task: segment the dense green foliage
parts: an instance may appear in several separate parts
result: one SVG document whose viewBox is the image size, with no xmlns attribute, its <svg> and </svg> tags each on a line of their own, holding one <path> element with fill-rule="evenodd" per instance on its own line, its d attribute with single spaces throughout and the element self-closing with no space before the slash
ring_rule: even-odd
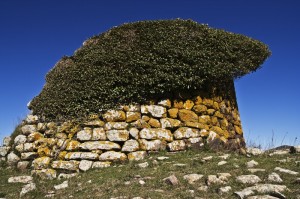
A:
<svg viewBox="0 0 300 199">
<path fill-rule="evenodd" d="M 32 100 L 30 107 L 35 114 L 51 119 L 65 119 L 71 117 L 85 116 L 89 113 L 95 113 L 124 104 L 135 102 L 140 103 L 152 98 L 181 90 L 191 89 L 195 90 L 202 89 L 208 85 L 220 85 L 254 71 L 259 67 L 270 54 L 267 46 L 258 41 L 242 35 L 211 28 L 206 25 L 200 24 L 190 20 L 178 20 L 145 21 L 121 25 L 86 41 L 82 47 L 76 51 L 72 57 L 63 57 L 46 76 L 46 84 L 40 94 Z"/>
</svg>

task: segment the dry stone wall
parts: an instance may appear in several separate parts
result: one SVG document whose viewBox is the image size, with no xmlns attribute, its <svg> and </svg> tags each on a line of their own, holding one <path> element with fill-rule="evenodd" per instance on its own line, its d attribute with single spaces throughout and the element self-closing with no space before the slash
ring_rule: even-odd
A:
<svg viewBox="0 0 300 199">
<path fill-rule="evenodd" d="M 117 110 L 110 110 L 101 115 L 93 115 L 87 120 L 83 122 L 76 122 L 72 121 L 60 123 L 50 122 L 46 123 L 41 122 L 37 116 L 32 115 L 28 115 L 21 128 L 21 134 L 14 138 L 11 147 L 9 144 L 10 140 L 4 140 L 4 147 L 0 147 L 0 156 L 10 164 L 15 165 L 21 169 L 28 168 L 32 168 L 32 173 L 45 178 L 54 178 L 60 173 L 86 171 L 92 168 L 97 168 L 108 167 L 114 161 L 138 160 L 142 159 L 151 151 L 167 150 L 173 152 L 184 150 L 190 147 L 195 147 L 199 149 L 206 146 L 211 147 L 221 146 L 228 149 L 239 150 L 245 146 L 238 109 L 232 101 L 218 97 L 207 98 L 199 96 L 195 96 L 190 99 L 180 100 L 166 99 L 144 105 L 136 105 L 124 106 Z"/>
</svg>

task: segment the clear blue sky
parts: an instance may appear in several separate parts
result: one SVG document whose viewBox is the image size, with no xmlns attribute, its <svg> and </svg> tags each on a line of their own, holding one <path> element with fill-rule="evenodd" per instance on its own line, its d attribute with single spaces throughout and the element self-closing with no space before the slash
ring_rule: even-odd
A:
<svg viewBox="0 0 300 199">
<path fill-rule="evenodd" d="M 300 77 L 300 44 L 299 40 L 300 30 L 300 1 L 294 0 L 253 0 L 249 1 L 231 0 L 142 0 L 111 0 L 107 1 L 89 0 L 2 0 L 0 4 L 0 93 L 0 139 L 12 132 L 15 126 L 28 112 L 26 105 L 32 98 L 40 92 L 45 82 L 45 75 L 63 55 L 72 55 L 75 50 L 80 47 L 83 41 L 92 36 L 98 34 L 123 23 L 141 20 L 168 19 L 173 19 L 177 18 L 188 19 L 207 24 L 212 27 L 243 34 L 262 41 L 270 47 L 272 55 L 264 64 L 262 68 L 256 72 L 235 81 L 237 96 L 245 137 L 249 142 L 253 141 L 264 146 L 268 145 L 271 141 L 273 131 L 276 145 L 285 144 L 294 144 L 294 139 L 298 137 L 296 144 L 300 144 Z"/>
</svg>

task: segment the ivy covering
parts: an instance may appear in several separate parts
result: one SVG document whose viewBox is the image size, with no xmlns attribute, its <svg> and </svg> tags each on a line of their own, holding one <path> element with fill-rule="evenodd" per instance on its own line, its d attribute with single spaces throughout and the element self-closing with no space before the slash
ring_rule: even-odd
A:
<svg viewBox="0 0 300 199">
<path fill-rule="evenodd" d="M 118 107 L 120 104 L 137 103 L 142 103 L 146 101 L 168 93 L 173 93 L 179 90 L 197 90 L 202 89 L 208 85 L 223 85 L 232 80 L 257 70 L 270 54 L 268 47 L 261 42 L 242 35 L 212 28 L 206 25 L 197 23 L 191 20 L 170 20 L 146 21 L 125 24 L 93 37 L 84 42 L 83 46 L 75 52 L 73 56 L 62 58 L 46 76 L 46 83 L 41 93 L 32 100 L 29 107 L 34 113 L 47 119 L 67 119 L 85 116 L 91 113 L 99 113 L 99 111 Z"/>
</svg>

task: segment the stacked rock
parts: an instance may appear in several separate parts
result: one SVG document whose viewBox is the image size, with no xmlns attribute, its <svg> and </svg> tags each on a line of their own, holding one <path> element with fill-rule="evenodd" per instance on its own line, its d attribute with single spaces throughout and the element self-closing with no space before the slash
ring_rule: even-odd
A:
<svg viewBox="0 0 300 199">
<path fill-rule="evenodd" d="M 244 140 L 242 134 L 240 119 L 237 109 L 229 100 L 224 100 L 220 97 L 212 98 L 202 98 L 197 96 L 192 99 L 180 100 L 174 100 L 166 99 L 146 105 L 134 105 L 124 106 L 117 110 L 110 110 L 100 115 L 92 115 L 88 120 L 80 122 L 69 121 L 61 123 L 51 122 L 41 122 L 37 116 L 32 115 L 28 115 L 21 128 L 21 134 L 15 137 L 13 146 L 15 159 L 13 163 L 18 162 L 18 168 L 25 168 L 31 165 L 32 172 L 40 176 L 48 178 L 56 178 L 56 171 L 66 171 L 70 172 L 85 171 L 91 168 L 108 167 L 113 161 L 136 160 L 143 159 L 149 151 L 156 151 L 160 150 L 177 151 L 184 150 L 189 147 L 196 146 L 200 148 L 206 143 L 217 141 L 225 146 L 226 144 L 235 149 L 239 149 L 244 147 Z M 1 156 L 5 157 L 10 146 L 1 147 Z"/>
</svg>

